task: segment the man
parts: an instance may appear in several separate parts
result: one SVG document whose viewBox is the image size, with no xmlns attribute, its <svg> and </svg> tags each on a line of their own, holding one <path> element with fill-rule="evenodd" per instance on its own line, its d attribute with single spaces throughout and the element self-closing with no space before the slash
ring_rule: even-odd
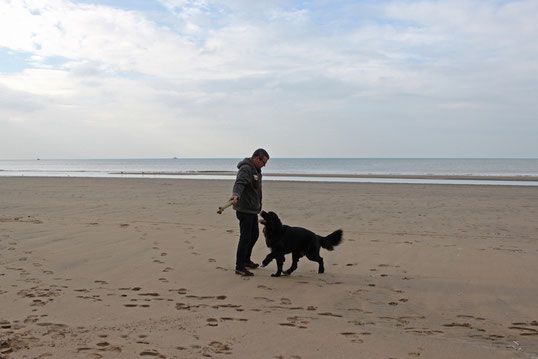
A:
<svg viewBox="0 0 538 359">
<path fill-rule="evenodd" d="M 266 164 L 269 159 L 269 155 L 265 149 L 257 149 L 253 154 L 251 158 L 246 158 L 239 163 L 237 176 L 233 188 L 233 194 L 230 199 L 234 201 L 234 206 L 240 227 L 240 236 L 237 249 L 235 273 L 244 276 L 251 276 L 254 274 L 247 269 L 256 269 L 260 265 L 251 261 L 251 256 L 252 250 L 259 236 L 258 219 L 258 215 L 261 211 L 262 205 L 262 177 L 261 170 Z"/>
</svg>

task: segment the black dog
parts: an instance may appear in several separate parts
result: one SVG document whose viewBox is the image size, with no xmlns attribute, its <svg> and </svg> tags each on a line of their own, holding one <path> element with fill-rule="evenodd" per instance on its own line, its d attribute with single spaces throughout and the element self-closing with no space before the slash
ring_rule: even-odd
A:
<svg viewBox="0 0 538 359">
<path fill-rule="evenodd" d="M 296 270 L 299 259 L 304 255 L 312 261 L 318 262 L 319 266 L 318 273 L 324 273 L 324 266 L 323 259 L 319 253 L 321 247 L 331 251 L 342 241 L 342 230 L 337 230 L 325 237 L 322 237 L 305 228 L 283 225 L 276 213 L 262 211 L 261 215 L 263 219 L 259 221 L 265 226 L 263 231 L 266 239 L 266 244 L 271 249 L 271 253 L 266 256 L 262 263 L 263 267 L 267 266 L 273 259 L 276 259 L 277 265 L 277 272 L 271 276 L 278 277 L 283 273 L 289 275 Z M 292 264 L 290 268 L 283 272 L 282 267 L 285 260 L 284 255 L 292 252 Z"/>
</svg>

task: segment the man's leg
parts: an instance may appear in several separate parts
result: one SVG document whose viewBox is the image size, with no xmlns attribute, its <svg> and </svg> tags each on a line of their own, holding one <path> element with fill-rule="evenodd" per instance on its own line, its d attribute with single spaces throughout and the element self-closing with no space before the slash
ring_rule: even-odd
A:
<svg viewBox="0 0 538 359">
<path fill-rule="evenodd" d="M 255 215 L 240 212 L 236 212 L 236 216 L 239 220 L 240 232 L 240 236 L 238 245 L 237 249 L 236 260 L 236 269 L 245 269 L 245 265 L 248 261 L 249 251 L 251 240 L 252 242 L 253 224 L 252 217 L 256 217 L 255 225 L 257 228 L 257 216 Z"/>
<path fill-rule="evenodd" d="M 248 247 L 246 259 L 246 263 L 253 263 L 251 259 L 251 256 L 253 248 L 258 239 L 259 235 L 258 216 L 254 214 L 253 214 L 251 219 L 252 223 L 252 227 L 250 241 L 248 245 Z"/>
</svg>

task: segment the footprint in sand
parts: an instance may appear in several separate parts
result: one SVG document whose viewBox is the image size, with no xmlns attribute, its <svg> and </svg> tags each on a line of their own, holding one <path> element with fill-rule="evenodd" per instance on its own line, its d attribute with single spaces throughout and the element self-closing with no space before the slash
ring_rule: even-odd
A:
<svg viewBox="0 0 538 359">
<path fill-rule="evenodd" d="M 184 295 L 189 291 L 185 288 L 179 288 L 181 289 L 177 289 L 177 293 L 181 295 Z M 174 289 L 173 291 L 175 291 Z"/>
<path fill-rule="evenodd" d="M 524 336 L 538 336 L 538 330 L 534 328 L 531 328 L 531 326 L 538 327 L 538 323 L 537 321 L 533 321 L 529 323 L 523 322 L 516 322 L 511 324 L 513 325 L 509 327 L 509 329 L 516 330 L 520 331 L 519 335 Z"/>
<path fill-rule="evenodd" d="M 139 335 L 138 338 L 141 339 L 136 342 L 136 343 L 141 344 L 148 344 L 150 343 L 144 340 L 145 339 L 149 336 L 141 334 L 143 335 Z"/>
<path fill-rule="evenodd" d="M 216 354 L 224 354 L 228 355 L 232 354 L 232 348 L 227 344 L 216 341 L 213 341 L 205 348 L 204 349 L 208 350 Z"/>
<path fill-rule="evenodd" d="M 149 292 L 147 293 L 140 293 L 137 295 L 141 296 L 152 297 L 156 297 L 160 296 L 160 294 L 153 292 Z"/>
<path fill-rule="evenodd" d="M 176 309 L 179 310 L 190 310 L 191 306 L 185 303 L 176 303 Z"/>
<path fill-rule="evenodd" d="M 207 321 L 207 325 L 213 327 L 219 326 L 218 325 L 218 320 L 214 318 L 209 318 L 205 321 Z"/>
<path fill-rule="evenodd" d="M 289 317 L 287 318 L 288 322 L 286 323 L 280 323 L 280 325 L 282 325 L 287 326 L 287 325 L 296 327 L 302 329 L 307 329 L 306 325 L 310 323 L 310 322 L 309 318 L 295 316 L 293 317 Z"/>
<path fill-rule="evenodd" d="M 289 323 L 285 322 L 283 323 L 279 323 L 280 326 L 285 326 L 293 327 L 297 326 L 293 323 Z"/>
<path fill-rule="evenodd" d="M 223 321 L 238 321 L 245 322 L 249 320 L 245 318 L 239 318 L 225 317 L 221 317 L 220 320 Z"/>
<path fill-rule="evenodd" d="M 342 332 L 340 334 L 350 339 L 351 342 L 355 343 L 360 344 L 364 342 L 361 338 L 360 340 L 359 334 L 358 334 L 354 332 Z"/>
<path fill-rule="evenodd" d="M 258 300 L 262 300 L 266 302 L 274 302 L 274 300 L 264 297 L 254 297 L 254 299 Z"/>
<path fill-rule="evenodd" d="M 340 318 L 342 317 L 342 315 L 330 313 L 331 312 L 325 312 L 321 313 L 318 313 L 318 315 L 325 316 L 330 316 Z"/>
<path fill-rule="evenodd" d="M 162 359 L 166 358 L 165 356 L 161 354 L 156 350 L 146 350 L 139 353 L 139 356 L 143 356 L 143 357 L 147 356 L 151 357 L 164 358 Z"/>
<path fill-rule="evenodd" d="M 7 321 L 4 320 L 0 320 L 0 329 L 11 329 L 12 327 L 11 323 Z"/>
</svg>

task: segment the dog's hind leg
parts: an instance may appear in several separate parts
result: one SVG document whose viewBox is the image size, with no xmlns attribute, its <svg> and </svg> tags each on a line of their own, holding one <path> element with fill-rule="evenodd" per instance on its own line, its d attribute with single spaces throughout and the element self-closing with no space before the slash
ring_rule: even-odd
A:
<svg viewBox="0 0 538 359">
<path fill-rule="evenodd" d="M 324 273 L 324 263 L 323 258 L 318 254 L 314 254 L 316 255 L 309 254 L 311 255 L 307 255 L 307 258 L 312 261 L 316 262 L 319 264 L 318 273 Z"/>
<path fill-rule="evenodd" d="M 284 272 L 285 275 L 289 275 L 297 269 L 297 265 L 299 260 L 301 256 L 298 254 L 294 252 L 292 254 L 292 264 L 289 269 Z"/>
<path fill-rule="evenodd" d="M 324 258 L 320 257 L 319 258 L 318 264 L 319 263 L 318 273 L 324 273 L 324 264 L 323 259 Z"/>
</svg>

